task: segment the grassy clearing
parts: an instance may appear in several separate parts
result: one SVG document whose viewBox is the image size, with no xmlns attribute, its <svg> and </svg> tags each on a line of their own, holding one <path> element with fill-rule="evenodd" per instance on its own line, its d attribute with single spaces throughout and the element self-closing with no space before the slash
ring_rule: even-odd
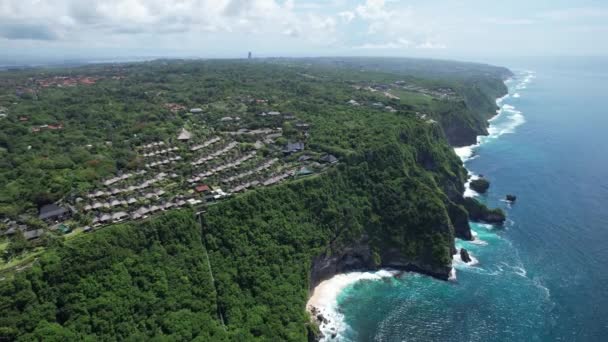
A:
<svg viewBox="0 0 608 342">
<path fill-rule="evenodd" d="M 39 247 L 32 250 L 26 252 L 18 256 L 13 258 L 9 262 L 5 262 L 2 258 L 0 264 L 0 273 L 15 268 L 19 266 L 23 266 L 28 263 L 32 262 L 37 257 L 44 252 L 45 248 L 43 247 Z"/>
<path fill-rule="evenodd" d="M 411 105 L 422 106 L 429 106 L 433 98 L 431 96 L 415 92 L 408 91 L 401 89 L 393 89 L 389 91 L 392 95 L 399 97 L 402 103 L 406 103 Z"/>
</svg>

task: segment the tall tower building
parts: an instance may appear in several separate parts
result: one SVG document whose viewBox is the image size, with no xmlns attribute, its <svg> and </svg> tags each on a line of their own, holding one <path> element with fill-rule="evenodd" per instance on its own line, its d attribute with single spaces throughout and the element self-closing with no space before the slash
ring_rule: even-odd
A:
<svg viewBox="0 0 608 342">
<path fill-rule="evenodd" d="M 252 51 L 248 52 L 248 59 L 252 59 L 252 52 L 250 52 Z"/>
</svg>

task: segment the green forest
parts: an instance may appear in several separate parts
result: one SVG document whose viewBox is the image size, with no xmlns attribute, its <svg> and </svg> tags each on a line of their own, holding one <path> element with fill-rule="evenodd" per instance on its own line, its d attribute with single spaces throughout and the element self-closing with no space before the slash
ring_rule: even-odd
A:
<svg viewBox="0 0 608 342">
<path fill-rule="evenodd" d="M 338 255 L 354 244 L 365 244 L 373 257 L 373 268 L 396 266 L 395 254 L 412 269 L 443 277 L 451 264 L 455 235 L 468 239 L 468 209 L 481 221 L 490 213 L 498 222 L 502 213 L 462 198 L 467 173 L 450 145 L 464 145 L 486 130 L 486 120 L 496 111 L 495 98 L 506 92 L 502 80 L 510 73 L 505 69 L 482 65 L 434 61 L 353 58 L 341 60 L 275 59 L 256 61 L 166 61 L 7 72 L 1 80 L 0 104 L 10 115 L 0 120 L 0 188 L 0 216 L 36 227 L 47 227 L 35 217 L 39 206 L 72 197 L 95 188 L 96 183 L 120 170 L 137 170 L 143 163 L 133 151 L 135 146 L 157 140 L 171 141 L 182 126 L 195 130 L 253 128 L 265 126 L 257 114 L 272 109 L 289 112 L 310 126 L 305 147 L 312 154 L 332 153 L 340 161 L 337 165 L 307 177 L 297 177 L 278 185 L 256 188 L 201 207 L 169 211 L 140 221 L 122 223 L 69 238 L 52 231 L 43 241 L 28 242 L 19 237 L 5 238 L 4 259 L 38 248 L 34 261 L 0 273 L 0 338 L 11 340 L 220 340 L 305 341 L 318 333 L 304 308 L 309 292 L 314 257 Z M 36 87 L 36 79 L 68 74 L 99 78 L 94 84 L 69 87 Z M 166 103 L 176 103 L 188 108 L 201 107 L 205 115 L 168 111 Z M 32 133 L 30 126 L 61 122 L 62 130 Z M 284 140 L 301 135 L 289 122 L 283 124 Z M 241 122 L 224 124 L 219 118 L 239 114 Z M 175 171 L 185 178 L 189 169 Z"/>
</svg>

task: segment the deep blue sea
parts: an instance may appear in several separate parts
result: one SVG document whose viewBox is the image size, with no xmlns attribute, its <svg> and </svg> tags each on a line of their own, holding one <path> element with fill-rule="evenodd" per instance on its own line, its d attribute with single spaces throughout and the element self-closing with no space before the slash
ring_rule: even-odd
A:
<svg viewBox="0 0 608 342">
<path fill-rule="evenodd" d="M 467 248 L 478 262 L 470 265 L 455 260 L 456 281 L 446 282 L 411 273 L 398 278 L 390 277 L 351 283 L 340 292 L 335 309 L 344 321 L 336 340 L 358 341 L 608 341 L 608 59 L 569 59 L 537 60 L 504 63 L 518 75 L 508 83 L 510 95 L 501 102 L 502 111 L 491 123 L 491 136 L 482 139 L 464 165 L 474 174 L 482 174 L 492 182 L 489 192 L 478 198 L 491 206 L 504 208 L 509 218 L 505 228 L 501 229 L 486 225 L 472 224 L 478 238 L 475 242 L 457 241 L 457 246 Z M 502 200 L 507 192 L 518 196 L 517 202 L 510 206 Z"/>
</svg>

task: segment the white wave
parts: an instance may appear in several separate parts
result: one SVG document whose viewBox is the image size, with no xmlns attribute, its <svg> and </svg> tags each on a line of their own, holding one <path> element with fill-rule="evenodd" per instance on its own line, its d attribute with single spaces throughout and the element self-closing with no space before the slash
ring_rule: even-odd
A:
<svg viewBox="0 0 608 342">
<path fill-rule="evenodd" d="M 527 272 L 525 268 L 521 264 L 516 266 L 511 265 L 504 262 L 503 262 L 499 264 L 503 265 L 512 271 L 513 273 L 522 277 L 527 277 Z"/>
<path fill-rule="evenodd" d="M 485 241 L 479 238 L 478 239 L 478 235 L 476 232 L 472 231 L 474 238 L 471 242 L 470 240 L 469 243 L 480 246 L 484 246 L 488 245 L 488 242 Z"/>
<path fill-rule="evenodd" d="M 306 307 L 310 314 L 314 311 L 323 316 L 329 322 L 320 324 L 320 330 L 325 336 L 324 340 L 330 341 L 332 334 L 341 335 L 348 327 L 344 321 L 344 317 L 338 310 L 338 306 L 337 299 L 340 293 L 348 286 L 363 280 L 378 280 L 395 276 L 399 272 L 390 270 L 381 270 L 376 272 L 354 272 L 343 274 L 339 274 L 318 284 L 315 288 L 312 295 L 308 301 Z"/>
<path fill-rule="evenodd" d="M 515 268 L 514 266 L 515 272 L 515 273 L 523 277 L 525 277 L 527 276 L 527 272 L 523 267 L 517 266 Z"/>
<path fill-rule="evenodd" d="M 494 228 L 495 227 L 491 224 L 483 223 L 478 223 L 477 226 L 488 230 L 493 230 Z"/>
<path fill-rule="evenodd" d="M 528 84 L 536 77 L 535 73 L 531 71 L 525 71 L 524 74 L 523 78 L 515 87 L 515 89 L 520 90 L 526 89 Z"/>
<path fill-rule="evenodd" d="M 453 282 L 457 281 L 457 277 L 456 270 L 454 267 L 452 267 L 449 276 L 448 281 L 452 281 Z"/>
<path fill-rule="evenodd" d="M 337 298 L 346 287 L 362 280 L 378 280 L 397 275 L 397 271 L 382 270 L 377 272 L 355 272 L 337 275 L 328 280 L 321 282 L 314 290 L 307 304 L 307 310 L 312 313 L 313 308 L 329 321 L 325 324 L 321 324 L 320 329 L 325 336 L 324 340 L 328 341 L 332 339 L 331 335 L 336 334 L 336 339 L 341 340 L 342 334 L 348 327 L 344 320 L 344 316 L 338 310 Z M 524 115 L 511 104 L 502 104 L 510 97 L 517 98 L 521 95 L 517 91 L 512 95 L 508 94 L 495 101 L 499 107 L 495 116 L 489 120 L 488 136 L 477 136 L 477 144 L 454 148 L 455 152 L 464 163 L 476 157 L 475 150 L 490 139 L 494 139 L 504 134 L 513 133 L 514 129 L 525 122 Z M 453 262 L 448 281 L 457 281 L 457 268 L 467 268 L 472 271 L 486 273 L 490 275 L 498 275 L 504 270 L 498 265 L 498 270 L 490 272 L 479 267 L 472 267 L 480 262 L 468 252 L 472 262 L 467 263 L 463 262 L 459 253 L 453 256 Z M 525 89 L 527 85 L 535 76 L 533 72 L 526 72 L 524 78 L 513 87 L 518 90 Z M 476 175 L 470 173 L 471 177 L 467 183 L 464 195 L 478 195 L 468 185 Z M 475 237 L 470 243 L 482 245 L 488 245 L 485 241 L 478 239 L 476 232 L 472 231 Z M 527 271 L 522 267 L 518 267 L 514 272 L 525 277 Z M 477 224 L 478 227 L 493 230 L 494 226 L 490 224 Z M 494 124 L 500 118 L 507 114 L 507 121 Z M 549 296 L 549 290 L 534 279 L 538 286 L 546 290 L 547 296 Z M 509 85 L 517 79 L 509 79 L 504 82 Z"/>
<path fill-rule="evenodd" d="M 473 157 L 474 152 L 475 148 L 479 145 L 471 145 L 467 146 L 453 148 L 456 154 L 460 158 L 463 163 L 469 160 Z"/>
<path fill-rule="evenodd" d="M 541 280 L 537 277 L 536 276 L 533 280 L 533 282 L 535 286 L 543 291 L 548 301 L 551 295 L 551 294 L 549 289 L 541 283 Z"/>
<path fill-rule="evenodd" d="M 521 112 L 516 109 L 513 105 L 504 103 L 509 97 L 520 97 L 519 92 L 512 95 L 508 94 L 496 100 L 496 102 L 499 108 L 494 116 L 488 120 L 490 124 L 488 128 L 488 136 L 478 136 L 476 144 L 454 148 L 455 153 L 459 156 L 462 162 L 465 163 L 476 157 L 475 150 L 482 144 L 486 142 L 497 138 L 504 134 L 514 133 L 515 128 L 526 122 L 525 118 Z M 531 76 L 527 75 L 518 85 L 514 86 L 516 88 L 531 81 Z M 503 116 L 506 115 L 508 120 L 498 123 L 494 123 Z M 468 192 L 469 197 L 474 196 L 474 193 Z"/>
<path fill-rule="evenodd" d="M 490 125 L 488 129 L 488 136 L 478 136 L 479 144 L 483 144 L 483 143 L 497 138 L 505 134 L 515 133 L 514 132 L 516 128 L 524 123 L 525 123 L 525 118 L 521 111 L 517 110 L 513 105 L 507 104 L 503 104 L 499 110 L 499 114 L 490 121 Z M 501 120 L 498 124 L 493 121 L 498 118 L 502 118 L 506 116 L 505 120 Z"/>
<path fill-rule="evenodd" d="M 497 105 L 503 104 L 502 103 L 502 102 L 510 97 L 510 94 L 507 94 L 502 97 L 498 98 L 496 101 Z"/>
<path fill-rule="evenodd" d="M 463 196 L 464 197 L 474 197 L 479 196 L 479 193 L 474 190 L 470 187 L 471 182 L 480 178 L 478 175 L 473 174 L 469 172 L 469 177 L 466 183 L 465 184 L 465 190 Z"/>
<path fill-rule="evenodd" d="M 479 263 L 478 259 L 473 256 L 470 251 L 468 251 L 471 261 L 469 262 L 464 262 L 461 257 L 460 254 L 460 250 L 458 250 L 458 251 L 453 257 L 453 263 L 454 267 L 458 268 L 474 266 L 478 264 L 480 264 Z"/>
</svg>

